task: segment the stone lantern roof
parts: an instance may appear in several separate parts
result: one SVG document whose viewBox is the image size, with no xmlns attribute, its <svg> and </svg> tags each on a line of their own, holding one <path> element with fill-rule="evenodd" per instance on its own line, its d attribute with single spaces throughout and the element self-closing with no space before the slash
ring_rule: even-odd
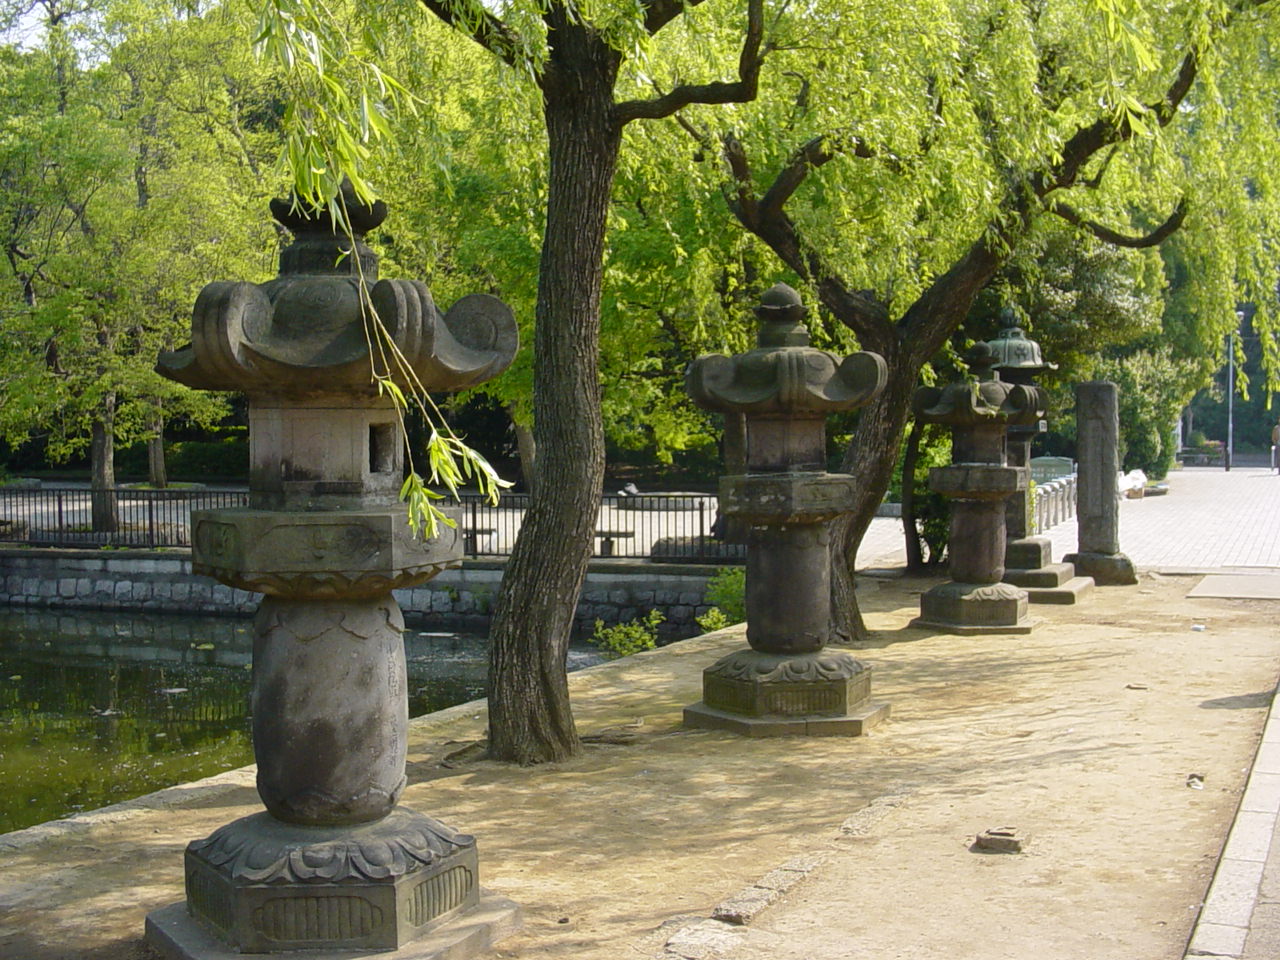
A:
<svg viewBox="0 0 1280 960">
<path fill-rule="evenodd" d="M 706 409 L 724 413 L 742 413 L 748 416 L 798 419 L 821 418 L 833 412 L 851 409 L 869 402 L 884 389 L 888 371 L 881 356 L 864 351 L 842 358 L 831 352 L 810 346 L 810 335 L 804 321 L 807 311 L 795 289 L 781 282 L 765 292 L 754 311 L 760 322 L 756 349 L 735 356 L 707 355 L 696 359 L 686 374 L 686 388 L 696 403 Z"/>
<path fill-rule="evenodd" d="M 337 227 L 328 207 L 309 210 L 295 201 L 275 200 L 270 207 L 276 220 L 294 234 L 294 241 L 280 253 L 279 276 L 265 283 L 215 282 L 203 288 L 194 307 L 191 345 L 160 355 L 156 372 L 193 388 L 242 391 L 251 397 L 296 400 L 336 397 L 376 397 L 374 373 L 390 375 L 404 390 L 420 385 L 428 391 L 455 391 L 490 379 L 509 367 L 518 346 L 517 326 L 509 307 L 485 293 L 463 297 L 442 315 L 425 284 L 415 280 L 378 278 L 378 256 L 362 242 L 365 234 L 380 225 L 387 213 L 384 202 L 362 205 L 347 182 L 334 202 L 346 206 L 352 236 Z M 379 346 L 372 311 L 376 314 L 392 345 Z"/>
<path fill-rule="evenodd" d="M 990 344 L 979 342 L 969 352 L 965 359 L 977 377 L 963 379 L 941 387 L 921 387 L 913 395 L 913 407 L 918 418 L 924 422 L 944 424 L 955 427 L 1003 426 L 1037 422 L 1044 412 L 1040 391 L 1034 386 L 1004 382 L 994 368 L 998 359 Z"/>
<path fill-rule="evenodd" d="M 997 371 L 1016 371 L 1031 375 L 1049 370 L 1056 370 L 1058 365 L 1043 360 L 1040 346 L 1038 342 L 1028 337 L 1023 329 L 1014 323 L 1014 314 L 1010 309 L 1006 309 L 1001 312 L 1001 320 L 1004 325 L 1000 332 L 999 336 L 987 342 L 997 360 L 994 366 Z"/>
</svg>

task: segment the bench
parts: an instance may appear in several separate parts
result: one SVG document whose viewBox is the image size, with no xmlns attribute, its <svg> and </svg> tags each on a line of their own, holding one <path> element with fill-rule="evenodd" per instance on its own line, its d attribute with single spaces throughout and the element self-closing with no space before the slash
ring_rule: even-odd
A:
<svg viewBox="0 0 1280 960">
<path fill-rule="evenodd" d="M 1187 466 L 1215 466 L 1224 464 L 1224 455 L 1220 453 L 1208 453 L 1189 450 L 1180 450 L 1177 456 L 1178 461 Z"/>
<path fill-rule="evenodd" d="M 614 556 L 614 540 L 619 539 L 635 538 L 635 531 L 605 530 L 595 530 L 595 536 L 601 540 L 600 545 L 599 556 L 610 557 Z"/>
</svg>

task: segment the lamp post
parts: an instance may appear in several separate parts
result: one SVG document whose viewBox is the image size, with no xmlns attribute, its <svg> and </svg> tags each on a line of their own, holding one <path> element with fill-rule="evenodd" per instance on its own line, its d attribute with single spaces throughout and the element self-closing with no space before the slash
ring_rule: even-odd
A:
<svg viewBox="0 0 1280 960">
<path fill-rule="evenodd" d="M 1228 408 L 1227 441 L 1224 462 L 1225 470 L 1230 471 L 1232 464 L 1234 449 L 1234 374 L 1234 330 L 1228 334 Z M 1236 310 L 1235 314 L 1237 318 L 1237 327 L 1243 322 L 1244 314 L 1243 310 Z"/>
</svg>

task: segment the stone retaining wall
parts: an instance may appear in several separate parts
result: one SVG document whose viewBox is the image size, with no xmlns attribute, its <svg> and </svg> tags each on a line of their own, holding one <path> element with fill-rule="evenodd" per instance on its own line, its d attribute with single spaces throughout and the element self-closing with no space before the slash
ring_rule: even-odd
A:
<svg viewBox="0 0 1280 960">
<path fill-rule="evenodd" d="M 181 551 L 30 549 L 0 549 L 0 605 L 90 609 L 246 615 L 255 611 L 260 595 L 219 584 L 191 572 L 189 552 Z M 653 564 L 634 560 L 592 561 L 576 616 L 578 629 L 589 633 L 596 618 L 611 624 L 636 618 L 657 607 L 667 619 L 662 632 L 670 637 L 690 636 L 699 632 L 694 617 L 707 611 L 703 598 L 707 581 L 719 568 L 707 565 Z M 430 617 L 434 625 L 480 633 L 488 630 L 491 608 L 506 563 L 501 560 L 466 560 L 461 568 L 447 570 L 423 586 L 394 592 L 408 617 Z"/>
</svg>

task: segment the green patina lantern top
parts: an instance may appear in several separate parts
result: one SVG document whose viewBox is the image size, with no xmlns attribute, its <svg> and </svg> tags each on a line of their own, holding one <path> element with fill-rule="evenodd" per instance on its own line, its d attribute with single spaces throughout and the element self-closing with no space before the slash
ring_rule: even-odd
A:
<svg viewBox="0 0 1280 960">
<path fill-rule="evenodd" d="M 1012 310 L 1006 309 L 1001 312 L 1002 328 L 998 337 L 987 342 L 995 358 L 994 369 L 1008 371 L 1016 370 L 1030 374 L 1057 369 L 1057 364 L 1049 363 L 1043 360 L 1039 343 L 1026 335 L 1025 331 L 1014 322 L 1016 318 Z"/>
</svg>

